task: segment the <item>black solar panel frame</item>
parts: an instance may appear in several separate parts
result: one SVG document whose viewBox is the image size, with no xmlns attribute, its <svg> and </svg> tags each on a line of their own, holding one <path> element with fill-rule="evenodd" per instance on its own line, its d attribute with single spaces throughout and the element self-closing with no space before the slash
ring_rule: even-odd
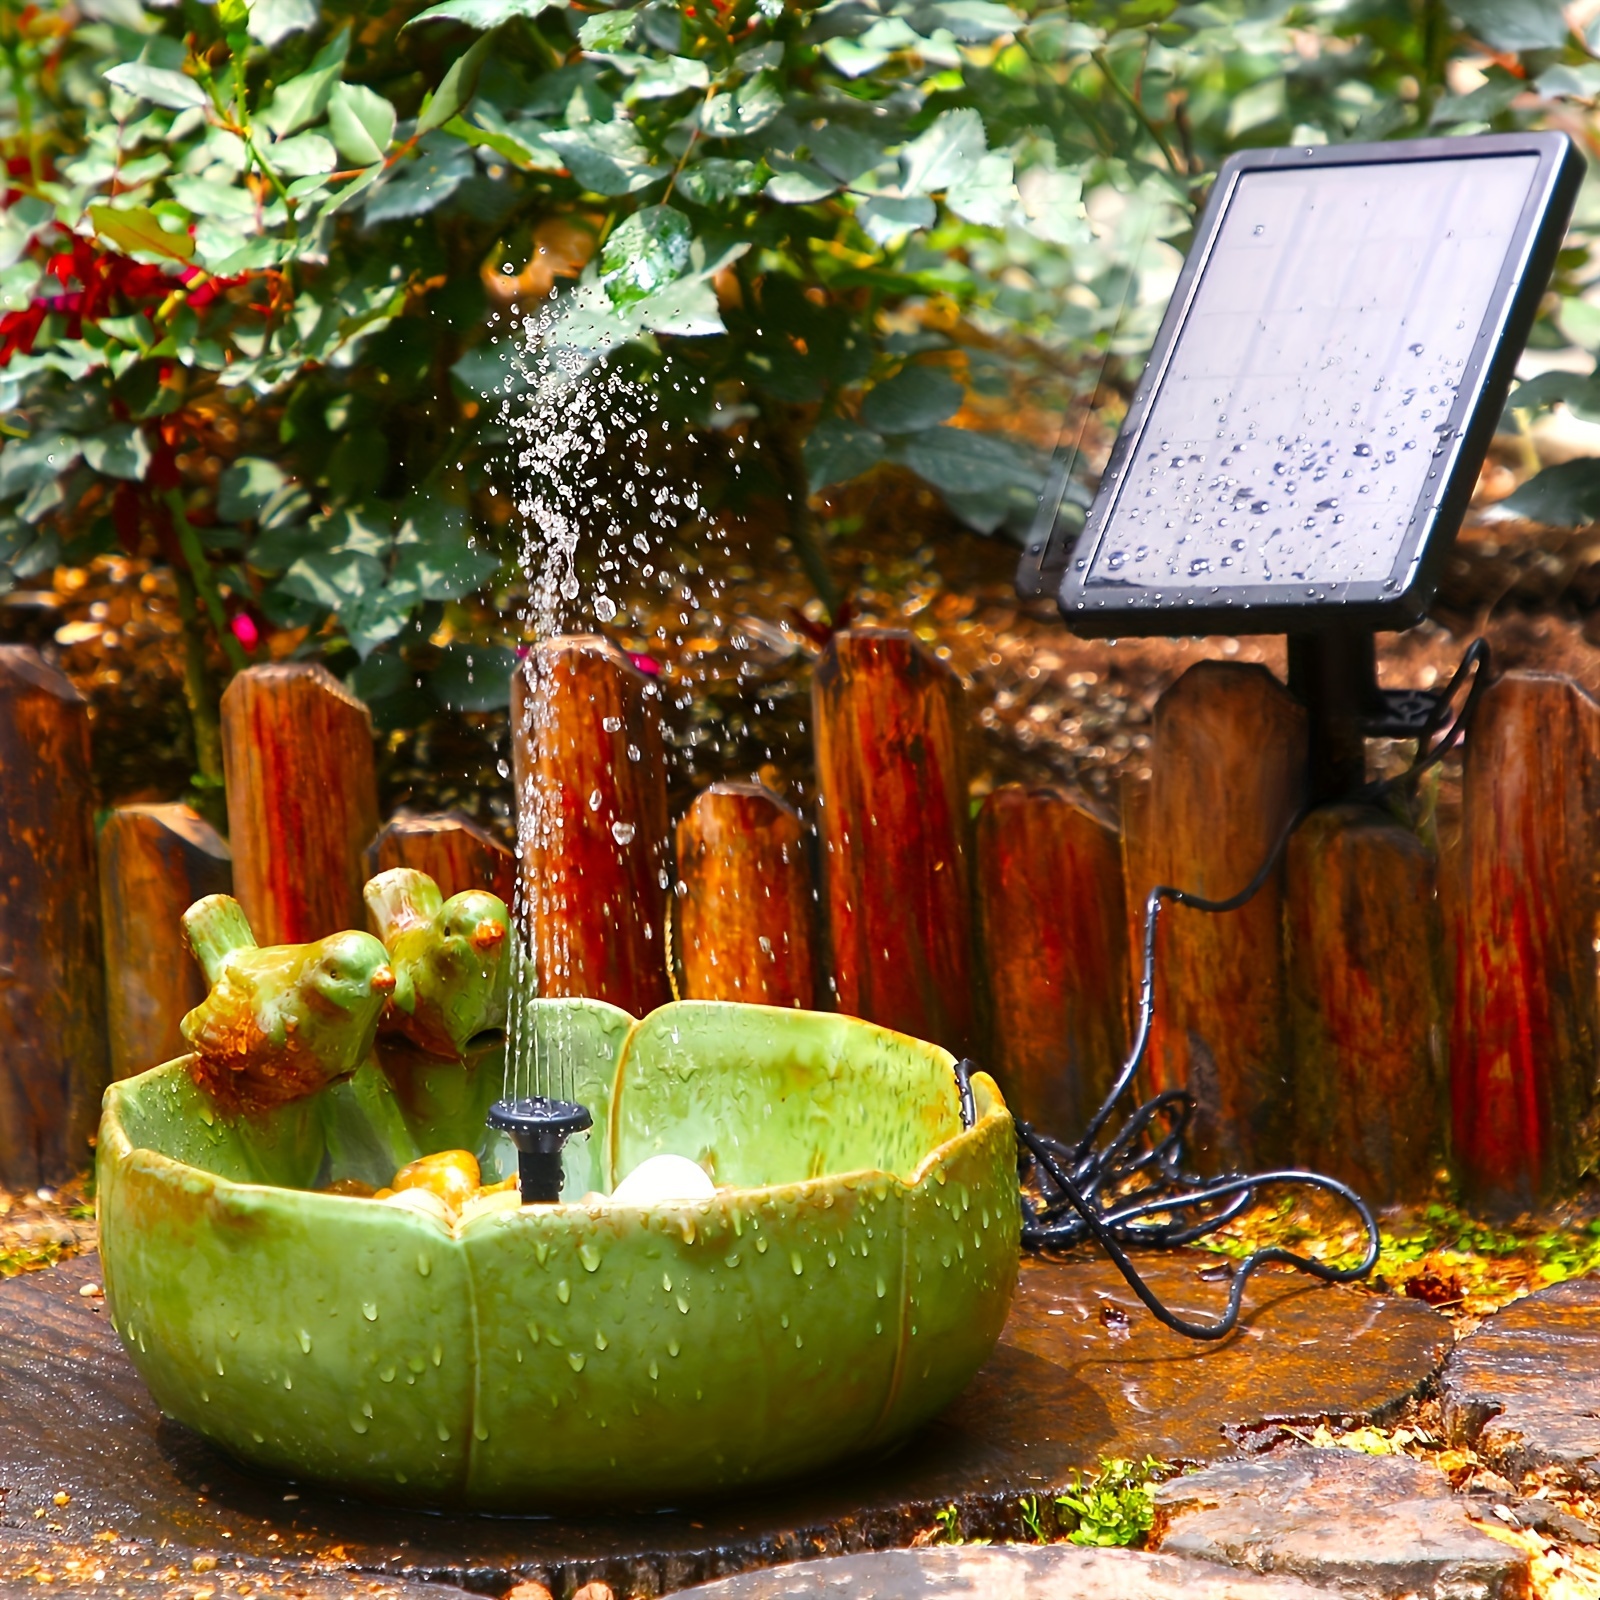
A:
<svg viewBox="0 0 1600 1600">
<path fill-rule="evenodd" d="M 1538 131 L 1368 144 L 1287 147 L 1244 151 L 1229 157 L 1219 172 L 1088 516 L 1059 584 L 1058 605 L 1074 633 L 1089 637 L 1310 632 L 1333 628 L 1404 629 L 1422 619 L 1437 588 L 1442 566 L 1460 525 L 1558 255 L 1585 170 L 1584 156 L 1565 133 Z M 1242 178 L 1255 172 L 1494 158 L 1530 154 L 1539 161 L 1447 421 L 1453 427 L 1434 480 L 1427 483 L 1416 502 L 1393 565 L 1384 579 L 1336 584 L 1219 585 L 1215 592 L 1090 583 L 1094 557 L 1111 526 L 1126 465 L 1139 445 L 1232 199 Z M 1039 569 L 1040 556 L 1026 556 L 1018 585 L 1028 593 Z"/>
</svg>

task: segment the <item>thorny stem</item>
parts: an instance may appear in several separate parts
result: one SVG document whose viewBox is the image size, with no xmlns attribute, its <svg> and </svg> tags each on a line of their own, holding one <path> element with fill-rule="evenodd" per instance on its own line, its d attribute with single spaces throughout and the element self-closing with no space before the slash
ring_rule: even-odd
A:
<svg viewBox="0 0 1600 1600">
<path fill-rule="evenodd" d="M 178 542 L 188 568 L 188 579 L 203 602 L 209 619 L 232 669 L 236 671 L 244 670 L 248 661 L 242 646 L 229 628 L 225 609 L 197 533 L 188 519 L 179 492 L 172 488 L 163 498 L 171 517 Z"/>
<path fill-rule="evenodd" d="M 192 578 L 181 568 L 175 568 L 184 651 L 184 693 L 190 714 L 199 787 L 216 791 L 223 782 L 223 769 L 218 690 L 206 655 L 205 640 L 197 622 L 198 597 Z"/>
<path fill-rule="evenodd" d="M 781 403 L 764 399 L 760 402 L 765 443 L 787 497 L 789 509 L 789 535 L 798 558 L 831 620 L 840 610 L 840 595 L 818 535 L 809 500 L 809 484 L 799 443 L 791 421 Z"/>
<path fill-rule="evenodd" d="M 1164 135 L 1147 114 L 1137 99 L 1115 74 L 1104 48 L 1093 51 L 1093 58 L 1113 90 L 1126 105 L 1160 149 L 1171 172 L 1176 176 L 1186 176 L 1184 165 Z"/>
</svg>

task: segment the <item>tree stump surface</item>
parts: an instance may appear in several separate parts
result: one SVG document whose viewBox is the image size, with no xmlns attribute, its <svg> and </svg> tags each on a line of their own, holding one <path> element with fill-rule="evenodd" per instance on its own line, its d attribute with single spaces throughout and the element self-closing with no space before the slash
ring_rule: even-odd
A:
<svg viewBox="0 0 1600 1600">
<path fill-rule="evenodd" d="M 1446 1428 L 1453 1443 L 1474 1448 L 1498 1471 L 1518 1484 L 1527 1472 L 1549 1472 L 1569 1485 L 1592 1494 L 1600 1489 L 1600 1435 L 1595 1419 L 1600 1413 L 1600 1278 L 1590 1277 L 1553 1285 L 1504 1307 L 1455 1348 L 1445 1366 L 1439 1385 Z"/>
<path fill-rule="evenodd" d="M 27 646 L 0 646 L 0 1187 L 24 1189 L 64 1178 L 84 1166 L 107 1073 L 108 1056 L 88 706 L 68 679 Z"/>
<path fill-rule="evenodd" d="M 8 1496 L 0 1507 L 0 1558 L 39 1530 L 32 1511 L 42 1507 L 64 1541 L 85 1544 L 109 1527 L 123 1547 L 189 1567 L 194 1553 L 261 1562 L 279 1556 L 287 1569 L 317 1559 L 388 1576 L 410 1572 L 496 1594 L 520 1578 L 538 1578 L 560 1595 L 596 1577 L 624 1592 L 659 1593 L 728 1573 L 839 1550 L 901 1546 L 951 1504 L 968 1536 L 1020 1537 L 1020 1498 L 1064 1490 L 1105 1456 L 1214 1460 L 1233 1454 L 1253 1431 L 1278 1436 L 1277 1417 L 1370 1419 L 1393 1410 L 1436 1373 L 1452 1344 L 1449 1322 L 1421 1303 L 1319 1286 L 1300 1276 L 1270 1271 L 1251 1282 L 1242 1329 L 1221 1345 L 1196 1344 L 1159 1327 L 1106 1262 L 1026 1263 L 1009 1322 L 992 1359 L 957 1402 L 888 1460 L 848 1463 L 756 1498 L 577 1519 L 420 1515 L 250 1473 L 159 1413 L 108 1324 L 103 1299 L 80 1296 L 80 1285 L 100 1282 L 96 1255 L 0 1284 L 0 1454 Z M 1212 1255 L 1198 1252 L 1141 1258 L 1155 1290 L 1179 1311 L 1215 1316 L 1227 1294 Z"/>
<path fill-rule="evenodd" d="M 1490 686 L 1479 703 L 1466 743 L 1457 883 L 1450 896 L 1455 999 L 1451 1048 L 1453 1154 L 1465 1191 L 1479 1204 L 1503 1213 L 1516 1213 L 1571 1186 L 1584 1163 L 1584 1120 L 1590 1111 L 1600 1029 L 1594 946 L 1600 905 L 1600 707 L 1570 678 L 1513 671 Z"/>
<path fill-rule="evenodd" d="M 1127 884 L 1129 911 L 1139 916 L 1150 889 L 1159 882 L 1218 901 L 1234 896 L 1251 881 L 1301 802 L 1306 768 L 1306 712 L 1263 666 L 1206 660 L 1190 668 L 1162 696 L 1155 713 L 1149 788 L 1126 859 L 1140 876 Z M 1283 879 L 1281 866 L 1250 902 L 1235 911 L 1215 915 L 1167 903 L 1160 914 L 1154 1023 L 1147 1060 L 1153 1090 L 1187 1088 L 1198 1104 L 1190 1152 L 1203 1171 L 1283 1164 L 1291 1157 L 1287 986 L 1282 947 Z"/>
<path fill-rule="evenodd" d="M 232 892 L 232 873 L 229 849 L 217 832 L 186 804 L 161 804 L 118 807 L 103 824 L 99 840 L 100 886 L 104 931 L 111 1074 L 122 1079 L 185 1053 L 188 1048 L 178 1029 L 182 1016 L 206 996 L 206 983 L 184 940 L 180 918 L 190 905 L 209 894 Z"/>
<path fill-rule="evenodd" d="M 771 1570 L 745 1573 L 682 1593 L 678 1600 L 895 1600 L 1119 1600 L 1328 1600 L 1327 1591 L 1290 1578 L 1243 1575 L 1170 1555 L 1053 1545 L 1046 1548 L 930 1548 L 884 1551 L 826 1557 Z"/>
<path fill-rule="evenodd" d="M 816 1006 L 815 898 L 806 833 L 798 814 L 763 785 L 717 782 L 699 794 L 676 827 L 679 890 L 674 900 L 675 954 L 682 970 L 684 998 L 737 1001 L 810 1009 Z"/>
<path fill-rule="evenodd" d="M 1320 1592 L 1392 1597 L 1475 1595 L 1487 1600 L 1526 1600 L 1530 1573 L 1528 1553 L 1481 1531 L 1468 1515 L 1485 1516 L 1489 1507 L 1453 1494 L 1449 1481 L 1434 1464 L 1403 1456 L 1375 1457 L 1341 1449 L 1306 1448 L 1275 1452 L 1266 1460 L 1224 1462 L 1164 1483 L 1154 1491 L 1157 1522 L 1153 1544 L 1164 1553 L 1249 1569 L 1267 1575 L 1308 1579 Z"/>
<path fill-rule="evenodd" d="M 1318 809 L 1296 830 L 1287 863 L 1287 916 L 1296 1121 L 1301 1162 L 1349 1184 L 1376 1206 L 1425 1198 L 1443 1154 L 1446 1096 L 1443 1054 L 1444 1015 L 1439 992 L 1442 955 L 1434 857 L 1420 839 L 1396 820 L 1370 807 L 1342 806 Z"/>
<path fill-rule="evenodd" d="M 956 675 L 906 632 L 849 628 L 836 633 L 813 671 L 813 725 L 819 792 L 817 817 L 831 946 L 831 975 L 839 1010 L 942 1045 L 961 1056 L 980 1053 L 978 976 L 973 945 L 962 690 Z"/>
<path fill-rule="evenodd" d="M 390 819 L 367 847 L 363 861 L 367 879 L 397 867 L 414 868 L 434 879 L 445 899 L 468 890 L 483 890 L 494 894 L 511 907 L 515 893 L 516 865 L 514 853 L 473 820 L 457 811 L 424 815 L 403 814 Z"/>
<path fill-rule="evenodd" d="M 371 718 L 365 706 L 320 665 L 285 664 L 251 667 L 236 675 L 222 696 L 222 736 L 235 891 L 259 944 L 303 943 L 338 931 L 365 928 L 363 851 L 379 827 Z"/>
<path fill-rule="evenodd" d="M 1017 1115 L 1061 1138 L 1074 1139 L 1098 1106 L 1128 1050 L 1128 924 L 1119 836 L 1088 810 L 1058 790 L 1007 785 L 995 789 L 983 802 L 976 827 L 977 897 L 982 956 L 990 986 L 992 1055 L 1008 1103 Z"/>
<path fill-rule="evenodd" d="M 670 1000 L 664 920 L 672 866 L 658 691 L 615 645 L 597 636 L 570 636 L 539 643 L 514 674 L 511 715 L 514 777 L 523 842 L 523 912 L 529 921 L 540 995 L 597 997 L 639 1016 Z"/>
</svg>

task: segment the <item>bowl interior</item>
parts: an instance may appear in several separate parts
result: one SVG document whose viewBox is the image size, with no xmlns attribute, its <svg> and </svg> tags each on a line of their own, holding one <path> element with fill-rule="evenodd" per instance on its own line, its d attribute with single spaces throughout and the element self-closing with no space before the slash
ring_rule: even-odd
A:
<svg viewBox="0 0 1600 1600">
<path fill-rule="evenodd" d="M 589 1106 L 595 1130 L 572 1138 L 565 1151 L 564 1201 L 611 1189 L 649 1155 L 671 1152 L 699 1162 L 721 1187 L 756 1188 L 870 1169 L 909 1179 L 932 1152 L 961 1131 L 960 1106 L 947 1051 L 837 1015 L 710 1002 L 677 1002 L 637 1022 L 616 1008 L 585 1000 L 547 1000 L 526 1007 L 520 1071 L 508 1071 L 506 1051 L 496 1051 L 472 1068 L 409 1059 L 364 1066 L 354 1078 L 314 1098 L 257 1115 L 223 1118 L 184 1073 L 162 1070 L 114 1086 L 114 1111 L 129 1142 L 228 1180 L 305 1190 L 348 1177 L 380 1187 L 406 1162 L 440 1149 L 467 1148 L 478 1156 L 488 1182 L 517 1169 L 510 1140 L 485 1126 L 487 1110 L 501 1096 L 545 1091 Z"/>
</svg>

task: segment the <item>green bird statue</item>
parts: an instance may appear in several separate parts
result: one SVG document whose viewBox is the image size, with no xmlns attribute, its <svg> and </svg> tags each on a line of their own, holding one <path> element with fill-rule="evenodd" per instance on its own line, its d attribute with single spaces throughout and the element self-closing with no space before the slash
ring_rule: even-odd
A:
<svg viewBox="0 0 1600 1600">
<path fill-rule="evenodd" d="M 185 936 L 211 987 L 207 998 L 184 1017 L 179 1028 L 194 1052 L 190 1075 L 226 1110 L 260 1110 L 298 1100 L 353 1074 L 369 1055 L 384 1008 L 391 996 L 408 1001 L 382 944 L 367 932 L 344 931 L 304 945 L 258 946 L 242 908 L 232 897 L 218 894 L 197 901 L 182 917 Z"/>
<path fill-rule="evenodd" d="M 401 983 L 382 1024 L 384 1037 L 400 1036 L 428 1056 L 465 1064 L 503 1040 L 508 1001 L 510 916 L 503 900 L 485 891 L 468 890 L 444 900 L 435 880 L 416 869 L 395 868 L 368 881 L 364 893 L 371 922 Z"/>
</svg>

